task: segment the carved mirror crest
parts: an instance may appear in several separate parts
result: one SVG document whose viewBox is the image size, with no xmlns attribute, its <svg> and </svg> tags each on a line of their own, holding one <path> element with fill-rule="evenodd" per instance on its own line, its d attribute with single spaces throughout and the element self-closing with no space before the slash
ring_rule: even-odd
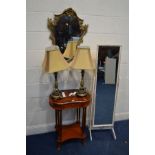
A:
<svg viewBox="0 0 155 155">
<path fill-rule="evenodd" d="M 58 45 L 61 52 L 62 53 L 64 53 L 67 45 L 68 41 L 76 39 L 77 40 L 77 45 L 78 45 L 83 42 L 83 38 L 87 31 L 88 27 L 88 25 L 84 25 L 83 22 L 83 20 L 78 17 L 76 13 L 72 8 L 69 8 L 65 10 L 64 9 L 63 13 L 56 15 L 54 15 L 54 19 L 53 20 L 49 18 L 48 19 L 48 29 L 49 29 L 51 33 L 50 38 L 52 41 L 53 45 Z"/>
</svg>

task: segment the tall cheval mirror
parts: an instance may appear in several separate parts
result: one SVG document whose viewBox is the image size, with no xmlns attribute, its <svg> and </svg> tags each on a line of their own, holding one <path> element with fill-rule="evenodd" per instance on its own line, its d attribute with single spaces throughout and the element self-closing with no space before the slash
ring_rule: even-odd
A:
<svg viewBox="0 0 155 155">
<path fill-rule="evenodd" d="M 92 141 L 92 130 L 96 130 L 111 129 L 114 139 L 116 139 L 116 135 L 114 129 L 114 119 L 115 107 L 117 96 L 119 70 L 120 50 L 120 46 L 98 46 L 97 58 L 97 62 L 96 67 L 97 65 L 95 81 L 96 79 L 94 90 L 95 94 L 94 99 L 95 99 L 94 104 L 92 104 L 91 122 L 90 129 L 90 137 Z"/>
</svg>

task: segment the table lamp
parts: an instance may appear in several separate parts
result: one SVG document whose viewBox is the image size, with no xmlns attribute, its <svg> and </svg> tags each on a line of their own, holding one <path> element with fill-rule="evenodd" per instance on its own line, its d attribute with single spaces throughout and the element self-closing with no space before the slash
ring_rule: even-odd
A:
<svg viewBox="0 0 155 155">
<path fill-rule="evenodd" d="M 88 47 L 78 47 L 77 49 L 76 56 L 74 58 L 72 63 L 71 64 L 71 68 L 76 69 L 80 69 L 81 71 L 81 78 L 80 87 L 77 92 L 76 95 L 82 97 L 87 95 L 87 92 L 85 87 L 84 86 L 84 76 L 85 70 L 90 70 L 94 69 L 93 62 L 91 57 L 90 48 Z"/>
<path fill-rule="evenodd" d="M 69 67 L 68 63 L 66 62 L 59 49 L 57 48 L 55 48 L 50 51 L 46 51 L 44 60 L 43 64 L 43 68 L 45 72 L 50 73 L 54 73 L 55 81 L 55 82 L 54 86 L 53 91 L 50 95 L 50 97 L 54 99 L 58 99 L 62 98 L 62 93 L 58 88 L 58 83 L 57 76 L 58 72 L 66 69 Z"/>
<path fill-rule="evenodd" d="M 69 63 L 75 55 L 77 46 L 78 40 L 74 41 L 68 41 L 66 49 L 63 55 L 67 60 Z"/>
</svg>

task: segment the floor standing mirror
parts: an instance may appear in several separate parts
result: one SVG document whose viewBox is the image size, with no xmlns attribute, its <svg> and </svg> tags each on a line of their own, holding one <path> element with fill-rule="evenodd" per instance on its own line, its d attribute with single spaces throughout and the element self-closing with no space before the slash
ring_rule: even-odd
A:
<svg viewBox="0 0 155 155">
<path fill-rule="evenodd" d="M 90 139 L 92 140 L 93 133 L 92 130 L 96 130 L 111 129 L 112 131 L 113 138 L 116 139 L 116 135 L 114 129 L 114 120 L 115 106 L 117 97 L 117 93 L 119 78 L 118 79 L 119 74 L 119 70 L 120 50 L 120 46 L 98 46 L 97 59 L 97 65 L 95 81 L 96 81 L 94 87 L 94 92 L 96 92 L 94 96 L 94 99 L 91 110 L 90 132 Z"/>
</svg>

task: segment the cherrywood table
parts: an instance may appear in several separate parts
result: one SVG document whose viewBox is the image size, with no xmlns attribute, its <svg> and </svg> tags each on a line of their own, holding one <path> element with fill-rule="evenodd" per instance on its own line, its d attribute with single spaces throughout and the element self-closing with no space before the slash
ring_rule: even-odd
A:
<svg viewBox="0 0 155 155">
<path fill-rule="evenodd" d="M 79 139 L 83 142 L 85 141 L 86 135 L 84 129 L 85 131 L 86 121 L 86 109 L 88 105 L 89 105 L 91 100 L 91 97 L 88 93 L 88 95 L 84 97 L 70 96 L 68 95 L 72 92 L 74 92 L 77 90 L 63 90 L 66 96 L 61 99 L 56 100 L 49 97 L 49 103 L 52 108 L 54 108 L 55 112 L 55 127 L 58 134 L 57 145 L 57 149 L 59 150 L 63 142 L 70 139 Z M 75 108 L 77 112 L 76 117 L 76 122 L 73 123 L 68 125 L 63 125 L 62 122 L 62 110 L 67 109 L 72 109 L 70 108 Z M 80 113 L 82 107 L 83 112 L 82 117 L 82 122 L 80 122 Z"/>
</svg>

